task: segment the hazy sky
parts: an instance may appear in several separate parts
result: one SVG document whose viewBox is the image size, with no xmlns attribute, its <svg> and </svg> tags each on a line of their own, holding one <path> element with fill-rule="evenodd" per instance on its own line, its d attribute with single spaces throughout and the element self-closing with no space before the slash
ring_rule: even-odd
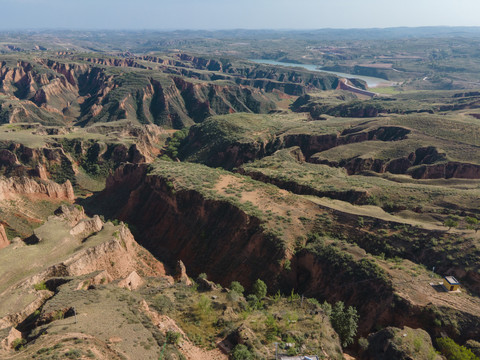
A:
<svg viewBox="0 0 480 360">
<path fill-rule="evenodd" d="M 228 29 L 235 28 L 258 29 L 279 29 L 356 28 L 410 26 L 433 26 L 438 25 L 461 26 L 480 26 L 480 0 L 295 0 L 113 0 L 0 0 L 0 29 L 72 28 L 77 29 Z"/>
</svg>

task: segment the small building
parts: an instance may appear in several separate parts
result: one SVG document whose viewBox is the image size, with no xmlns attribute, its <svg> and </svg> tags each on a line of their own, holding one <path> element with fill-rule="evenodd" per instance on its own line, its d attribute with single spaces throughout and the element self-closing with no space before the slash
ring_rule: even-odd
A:
<svg viewBox="0 0 480 360">
<path fill-rule="evenodd" d="M 445 276 L 443 280 L 443 285 L 447 291 L 454 291 L 459 290 L 460 286 L 460 284 L 456 278 L 452 276 Z"/>
</svg>

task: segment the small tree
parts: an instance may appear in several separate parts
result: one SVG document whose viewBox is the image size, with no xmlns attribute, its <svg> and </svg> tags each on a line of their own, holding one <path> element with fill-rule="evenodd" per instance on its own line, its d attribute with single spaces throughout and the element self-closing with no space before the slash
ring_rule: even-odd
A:
<svg viewBox="0 0 480 360">
<path fill-rule="evenodd" d="M 458 221 L 457 221 L 453 219 L 449 218 L 444 221 L 444 226 L 445 226 L 449 229 L 446 231 L 450 231 L 451 228 L 456 228 L 458 225 Z"/>
<path fill-rule="evenodd" d="M 259 300 L 263 299 L 266 296 L 267 292 L 267 286 L 261 279 L 257 279 L 254 283 L 252 287 L 252 294 L 256 296 Z"/>
<path fill-rule="evenodd" d="M 330 319 L 333 329 L 337 332 L 340 337 L 343 348 L 353 343 L 355 336 L 357 332 L 359 316 L 356 309 L 350 306 L 346 309 L 344 304 L 341 300 L 333 306 L 331 315 Z"/>
<path fill-rule="evenodd" d="M 479 221 L 477 218 L 473 217 L 466 216 L 465 220 L 467 223 L 468 224 L 467 227 L 469 229 L 475 230 L 475 234 L 478 230 L 478 227 Z"/>
<path fill-rule="evenodd" d="M 241 295 L 243 295 L 244 291 L 244 287 L 237 281 L 232 281 L 231 285 L 230 286 L 230 290 L 235 292 Z"/>
</svg>

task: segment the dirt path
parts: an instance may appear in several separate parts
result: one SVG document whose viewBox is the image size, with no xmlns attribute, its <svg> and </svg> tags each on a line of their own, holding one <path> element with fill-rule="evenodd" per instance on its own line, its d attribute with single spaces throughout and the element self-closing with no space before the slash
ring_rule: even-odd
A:
<svg viewBox="0 0 480 360">
<path fill-rule="evenodd" d="M 353 205 L 347 202 L 339 200 L 335 200 L 327 198 L 323 198 L 307 195 L 303 197 L 323 207 L 350 214 L 360 216 L 371 217 L 386 221 L 393 222 L 415 226 L 419 226 L 427 230 L 432 230 L 445 231 L 448 229 L 444 226 L 436 225 L 431 223 L 409 219 L 389 214 L 379 207 L 371 205 Z M 465 233 L 461 230 L 451 229 L 450 233 Z"/>
</svg>

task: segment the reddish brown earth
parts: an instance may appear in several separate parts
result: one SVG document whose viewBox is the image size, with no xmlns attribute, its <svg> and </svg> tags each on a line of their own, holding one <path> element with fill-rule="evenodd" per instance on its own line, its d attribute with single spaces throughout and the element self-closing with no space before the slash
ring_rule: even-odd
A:
<svg viewBox="0 0 480 360">
<path fill-rule="evenodd" d="M 0 249 L 1 249 L 9 245 L 10 243 L 7 237 L 3 224 L 0 224 Z"/>
<path fill-rule="evenodd" d="M 75 198 L 74 192 L 71 184 L 68 179 L 64 184 L 60 185 L 52 181 L 44 180 L 36 181 L 28 177 L 14 178 L 0 178 L 0 201 L 10 199 L 18 195 L 23 195 L 32 196 L 37 198 L 42 196 L 54 200 L 60 200 L 73 201 Z"/>
<path fill-rule="evenodd" d="M 248 215 L 230 203 L 206 199 L 200 194 L 194 191 L 179 191 L 173 196 L 169 193 L 166 180 L 156 176 L 146 176 L 147 166 L 137 166 L 125 165 L 117 170 L 107 181 L 107 186 L 101 198 L 113 200 L 117 205 L 115 212 L 118 218 L 133 224 L 141 231 L 142 244 L 162 260 L 175 261 L 180 258 L 186 265 L 190 273 L 194 275 L 206 272 L 211 280 L 227 285 L 234 280 L 240 281 L 246 285 L 252 284 L 259 276 L 272 284 L 279 267 L 278 260 L 284 257 L 284 251 L 276 247 L 275 240 L 268 237 L 263 230 L 259 219 Z M 258 269 L 258 273 L 253 273 L 250 269 Z M 225 243 L 221 239 L 228 239 Z M 263 264 L 260 269 L 259 264 Z"/>
<path fill-rule="evenodd" d="M 398 292 L 395 273 L 382 277 L 363 263 L 365 256 L 364 250 L 353 252 L 353 257 L 344 258 L 331 247 L 327 246 L 317 254 L 306 248 L 292 255 L 278 249 L 274 244 L 280 240 L 271 237 L 263 230 L 259 219 L 248 215 L 234 205 L 218 200 L 208 199 L 195 190 L 179 190 L 172 192 L 164 177 L 157 175 L 146 175 L 146 166 L 136 165 L 126 165 L 118 169 L 107 181 L 107 187 L 102 196 L 115 202 L 115 215 L 140 229 L 138 241 L 159 258 L 182 259 L 193 276 L 205 271 L 211 280 L 226 286 L 235 279 L 248 287 L 258 278 L 262 278 L 273 292 L 280 288 L 287 292 L 293 289 L 300 294 L 334 302 L 340 300 L 357 307 L 361 315 L 360 334 L 367 334 L 378 324 L 385 325 L 421 327 L 436 335 L 439 329 L 432 325 L 436 317 L 435 308 L 442 308 L 444 313 L 458 319 L 461 336 L 453 328 L 443 327 L 452 337 L 464 339 L 480 337 L 480 304 L 474 304 L 467 310 L 450 303 L 435 301 L 430 304 L 411 299 L 408 292 Z M 367 224 L 360 231 L 357 216 L 332 211 L 340 227 L 328 230 L 340 233 L 356 234 L 356 242 L 368 248 L 369 232 Z M 325 210 L 311 206 L 310 217 L 315 218 L 315 214 L 321 215 Z M 281 265 L 285 258 L 289 258 L 291 270 L 287 271 Z M 365 224 L 372 222 L 379 226 L 382 220 L 364 218 Z M 424 230 L 426 239 L 435 233 Z M 253 192 L 247 194 L 254 205 Z M 435 256 L 426 252 L 425 256 Z M 385 222 L 384 227 L 391 227 Z"/>
</svg>

